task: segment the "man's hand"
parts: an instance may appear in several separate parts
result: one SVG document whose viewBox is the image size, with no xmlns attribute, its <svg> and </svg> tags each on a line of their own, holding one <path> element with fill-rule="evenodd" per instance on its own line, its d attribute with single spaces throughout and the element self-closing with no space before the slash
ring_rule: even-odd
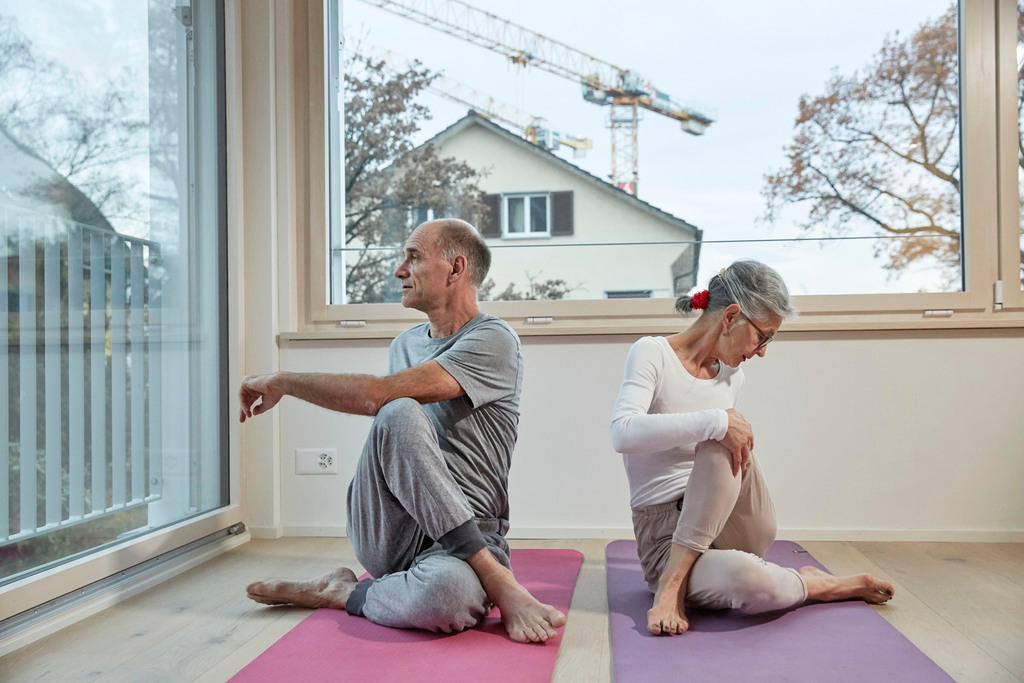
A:
<svg viewBox="0 0 1024 683">
<path fill-rule="evenodd" d="M 729 423 L 726 435 L 719 442 L 728 449 L 732 455 L 732 469 L 734 477 L 748 467 L 754 442 L 752 428 L 748 421 L 737 411 L 733 409 L 727 409 Z"/>
<path fill-rule="evenodd" d="M 245 377 L 242 381 L 239 392 L 240 408 L 239 419 L 242 423 L 248 418 L 264 413 L 276 405 L 285 394 L 278 385 L 279 373 L 272 373 L 263 375 Z M 254 405 L 257 399 L 261 399 L 260 404 Z"/>
</svg>

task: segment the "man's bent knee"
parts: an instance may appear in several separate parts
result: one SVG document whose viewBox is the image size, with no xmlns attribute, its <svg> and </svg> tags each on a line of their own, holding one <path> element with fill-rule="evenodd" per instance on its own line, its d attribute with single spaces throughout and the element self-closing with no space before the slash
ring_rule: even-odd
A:
<svg viewBox="0 0 1024 683">
<path fill-rule="evenodd" d="M 429 420 L 421 405 L 414 398 L 402 397 L 393 400 L 383 405 L 378 411 L 374 420 L 374 426 L 401 427 L 416 425 Z"/>
</svg>

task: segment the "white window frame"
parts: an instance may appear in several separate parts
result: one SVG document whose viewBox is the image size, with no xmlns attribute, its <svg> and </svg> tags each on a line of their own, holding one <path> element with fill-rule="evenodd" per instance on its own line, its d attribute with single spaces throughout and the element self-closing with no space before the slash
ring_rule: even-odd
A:
<svg viewBox="0 0 1024 683">
<path fill-rule="evenodd" d="M 551 192 L 534 192 L 528 193 L 518 192 L 516 193 L 505 193 L 501 195 L 501 215 L 502 239 L 518 239 L 545 238 L 551 236 Z M 522 198 L 524 202 L 524 232 L 510 232 L 508 224 L 508 200 L 514 198 Z M 545 217 L 547 229 L 542 232 L 534 232 L 529 230 L 531 222 L 531 200 L 542 196 L 545 200 Z"/>
<path fill-rule="evenodd" d="M 810 295 L 793 297 L 801 316 L 785 325 L 788 331 L 983 328 L 1024 327 L 1024 297 L 1015 286 L 1004 285 L 1004 306 L 994 306 L 994 285 L 1007 272 L 1006 283 L 1017 283 L 1013 259 L 1019 248 L 1017 225 L 1016 127 L 1015 40 L 1015 5 L 1009 0 L 960 0 L 961 123 L 963 183 L 962 210 L 965 291 L 941 293 L 833 295 Z M 297 291 L 300 311 L 295 331 L 281 334 L 281 340 L 349 338 L 389 338 L 423 319 L 422 314 L 402 308 L 399 304 L 328 304 L 326 275 L 327 235 L 324 179 L 323 87 L 298 106 L 305 115 L 300 127 L 309 137 L 295 162 L 308 170 L 308 183 L 301 190 L 308 199 L 308 220 L 297 240 L 309 249 L 310 270 L 300 277 Z M 675 332 L 685 324 L 674 311 L 671 299 L 483 302 L 481 308 L 508 321 L 521 335 L 606 334 L 654 334 Z M 323 10 L 309 12 L 310 55 L 323 31 Z M 323 83 L 322 65 L 309 61 L 310 95 L 316 92 L 312 83 Z M 333 0 L 301 0 L 322 8 Z M 1000 75 L 996 77 L 998 46 Z M 301 156 L 310 149 L 317 154 Z"/>
<path fill-rule="evenodd" d="M 224 426 L 228 451 L 228 502 L 216 509 L 187 518 L 168 526 L 25 577 L 0 587 L 0 620 L 8 619 L 43 604 L 244 521 L 245 511 L 242 501 L 241 471 L 238 422 L 231 421 Z M 241 248 L 243 227 L 238 217 L 242 214 L 241 170 L 242 126 L 242 62 L 241 0 L 227 0 L 224 5 L 225 133 L 228 173 L 226 202 L 228 214 L 226 280 L 227 297 L 230 302 L 239 301 L 244 291 L 242 262 L 236 256 Z M 229 387 L 238 386 L 243 375 L 240 360 L 227 350 L 238 346 L 244 324 L 241 306 L 229 305 L 226 318 L 226 339 L 220 351 L 229 354 L 227 383 Z M 14 632 L 0 646 L 4 648 L 21 642 L 23 632 Z M 39 637 L 39 631 L 31 626 L 25 628 L 25 641 Z M 248 537 L 241 536 L 227 545 L 236 545 Z M 228 549 L 222 542 L 218 550 Z M 52 623 L 39 628 L 54 628 Z"/>
</svg>

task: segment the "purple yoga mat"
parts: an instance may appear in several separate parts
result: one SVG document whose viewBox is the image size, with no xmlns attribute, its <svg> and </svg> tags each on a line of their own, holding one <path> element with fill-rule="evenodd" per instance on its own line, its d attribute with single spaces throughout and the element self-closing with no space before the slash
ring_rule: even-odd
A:
<svg viewBox="0 0 1024 683">
<path fill-rule="evenodd" d="M 334 609 L 317 609 L 231 679 L 235 683 L 275 683 L 287 681 L 432 681 L 546 682 L 550 680 L 563 632 L 560 627 L 556 637 L 542 644 L 524 644 L 511 641 L 500 622 L 500 614 L 496 608 L 479 627 L 452 635 L 388 628 Z M 582 560 L 582 553 L 567 549 L 514 549 L 511 553 L 512 567 L 517 578 L 535 597 L 567 614 Z"/>
<path fill-rule="evenodd" d="M 615 541 L 606 546 L 607 578 L 612 663 L 615 683 L 671 681 L 775 681 L 841 682 L 888 681 L 914 682 L 951 681 L 949 676 L 863 601 L 807 604 L 787 611 L 749 616 L 730 610 L 720 611 L 687 609 L 691 628 L 685 635 L 669 637 L 650 635 L 646 629 L 646 614 L 653 600 L 644 580 L 637 555 L 635 541 Z M 769 561 L 792 568 L 810 565 L 825 569 L 796 543 L 777 540 L 765 556 Z"/>
</svg>

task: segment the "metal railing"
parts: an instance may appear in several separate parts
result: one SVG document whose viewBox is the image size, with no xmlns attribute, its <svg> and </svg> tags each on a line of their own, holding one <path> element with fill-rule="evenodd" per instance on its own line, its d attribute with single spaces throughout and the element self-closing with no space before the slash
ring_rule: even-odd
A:
<svg viewBox="0 0 1024 683">
<path fill-rule="evenodd" d="M 7 386 L 7 399 L 0 415 L 0 489 L 7 493 L 7 504 L 0 506 L 0 545 L 152 502 L 161 496 L 160 400 L 160 245 L 97 227 L 0 205 L 0 280 L 6 288 L 0 306 L 0 386 Z"/>
</svg>

